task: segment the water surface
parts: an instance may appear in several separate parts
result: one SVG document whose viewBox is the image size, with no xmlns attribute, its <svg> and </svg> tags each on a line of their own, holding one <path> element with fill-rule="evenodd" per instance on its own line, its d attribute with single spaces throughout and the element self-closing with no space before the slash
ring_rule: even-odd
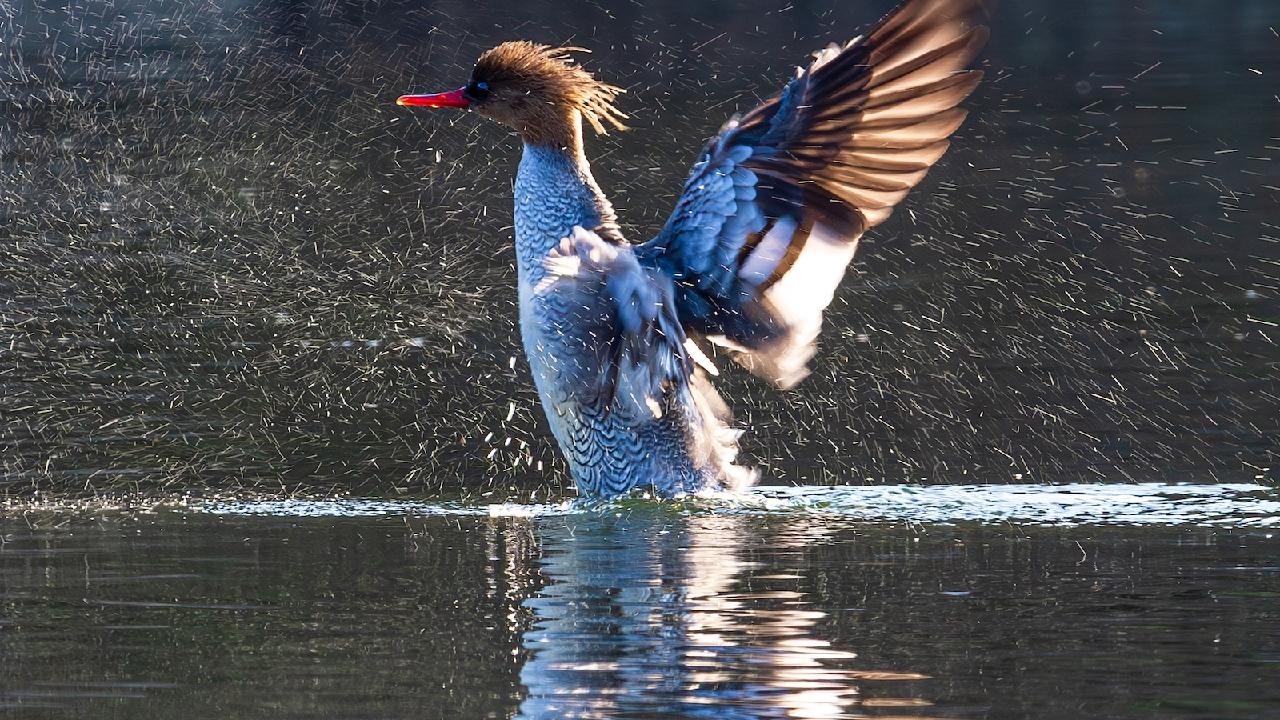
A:
<svg viewBox="0 0 1280 720">
<path fill-rule="evenodd" d="M 1280 699 L 1280 494 L 1255 486 L 1078 486 L 768 489 L 746 499 L 667 504 L 635 500 L 607 505 L 240 499 L 133 510 L 27 509 L 0 520 L 0 587 L 4 600 L 0 707 L 21 717 L 89 717 L 670 718 L 1042 717 L 1273 718 Z"/>
<path fill-rule="evenodd" d="M 1060 486 L 1015 484 L 997 485 L 786 487 L 758 487 L 741 494 L 728 493 L 686 498 L 669 503 L 672 511 L 742 515 L 799 513 L 863 522 L 954 523 L 966 522 L 1065 525 L 1177 525 L 1272 528 L 1280 524 L 1280 494 L 1268 486 L 1253 484 L 1144 484 L 1084 484 Z M 196 502 L 196 509 L 220 515 L 321 517 L 468 515 L 535 517 L 630 509 L 632 502 L 655 503 L 651 500 L 596 501 L 576 500 L 540 505 L 509 503 L 478 504 L 475 500 L 447 502 L 353 498 L 349 499 L 257 499 Z"/>
</svg>

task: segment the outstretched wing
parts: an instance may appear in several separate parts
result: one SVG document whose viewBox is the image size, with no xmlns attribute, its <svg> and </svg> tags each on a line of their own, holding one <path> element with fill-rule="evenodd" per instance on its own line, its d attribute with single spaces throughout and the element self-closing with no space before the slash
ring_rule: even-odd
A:
<svg viewBox="0 0 1280 720">
<path fill-rule="evenodd" d="M 973 91 L 982 73 L 966 69 L 987 39 L 984 0 L 908 0 L 861 38 L 817 52 L 809 67 L 799 69 L 780 94 L 726 125 L 705 147 L 670 218 L 658 236 L 635 249 L 640 261 L 675 277 L 677 314 L 688 331 L 737 350 L 736 359 L 751 371 L 786 388 L 803 379 L 825 311 L 864 231 L 881 223 L 948 148 L 948 139 L 967 114 L 956 106 Z"/>
</svg>

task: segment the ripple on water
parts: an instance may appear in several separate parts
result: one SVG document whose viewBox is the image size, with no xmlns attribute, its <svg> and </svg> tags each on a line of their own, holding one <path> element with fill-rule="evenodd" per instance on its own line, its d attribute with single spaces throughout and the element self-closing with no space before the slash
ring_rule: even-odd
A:
<svg viewBox="0 0 1280 720">
<path fill-rule="evenodd" d="M 735 514 L 819 514 L 866 522 L 921 523 L 1012 523 L 1046 525 L 1175 525 L 1227 527 L 1280 527 L 1280 491 L 1258 484 L 1141 484 L 864 486 L 804 487 L 760 487 L 743 494 L 693 498 L 671 503 L 636 500 L 608 502 L 568 501 L 556 504 L 493 504 L 373 499 L 250 499 L 212 502 L 195 506 L 197 511 L 220 515 L 241 515 L 311 517 L 357 517 L 403 515 L 502 516 L 539 517 L 603 511 L 662 507 L 687 512 L 713 512 Z"/>
</svg>

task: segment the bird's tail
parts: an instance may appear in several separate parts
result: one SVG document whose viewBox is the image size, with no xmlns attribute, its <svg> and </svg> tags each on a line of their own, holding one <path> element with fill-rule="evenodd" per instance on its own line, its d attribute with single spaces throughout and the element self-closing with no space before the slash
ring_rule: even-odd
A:
<svg viewBox="0 0 1280 720">
<path fill-rule="evenodd" d="M 758 472 L 753 468 L 745 467 L 734 463 L 738 452 L 738 440 L 743 430 L 732 427 L 732 413 L 704 372 L 699 367 L 689 378 L 688 390 L 698 417 L 695 427 L 698 456 L 703 459 L 707 470 L 715 476 L 716 488 L 733 491 L 743 490 L 755 484 L 758 479 Z"/>
</svg>

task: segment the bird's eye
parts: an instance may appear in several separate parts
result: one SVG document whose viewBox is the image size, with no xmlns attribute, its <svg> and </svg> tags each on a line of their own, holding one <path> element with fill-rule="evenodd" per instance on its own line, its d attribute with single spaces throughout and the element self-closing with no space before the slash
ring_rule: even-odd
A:
<svg viewBox="0 0 1280 720">
<path fill-rule="evenodd" d="M 482 81 L 473 81 L 466 87 L 466 94 L 472 99 L 476 101 L 482 101 L 486 99 L 489 94 L 489 83 Z"/>
</svg>

